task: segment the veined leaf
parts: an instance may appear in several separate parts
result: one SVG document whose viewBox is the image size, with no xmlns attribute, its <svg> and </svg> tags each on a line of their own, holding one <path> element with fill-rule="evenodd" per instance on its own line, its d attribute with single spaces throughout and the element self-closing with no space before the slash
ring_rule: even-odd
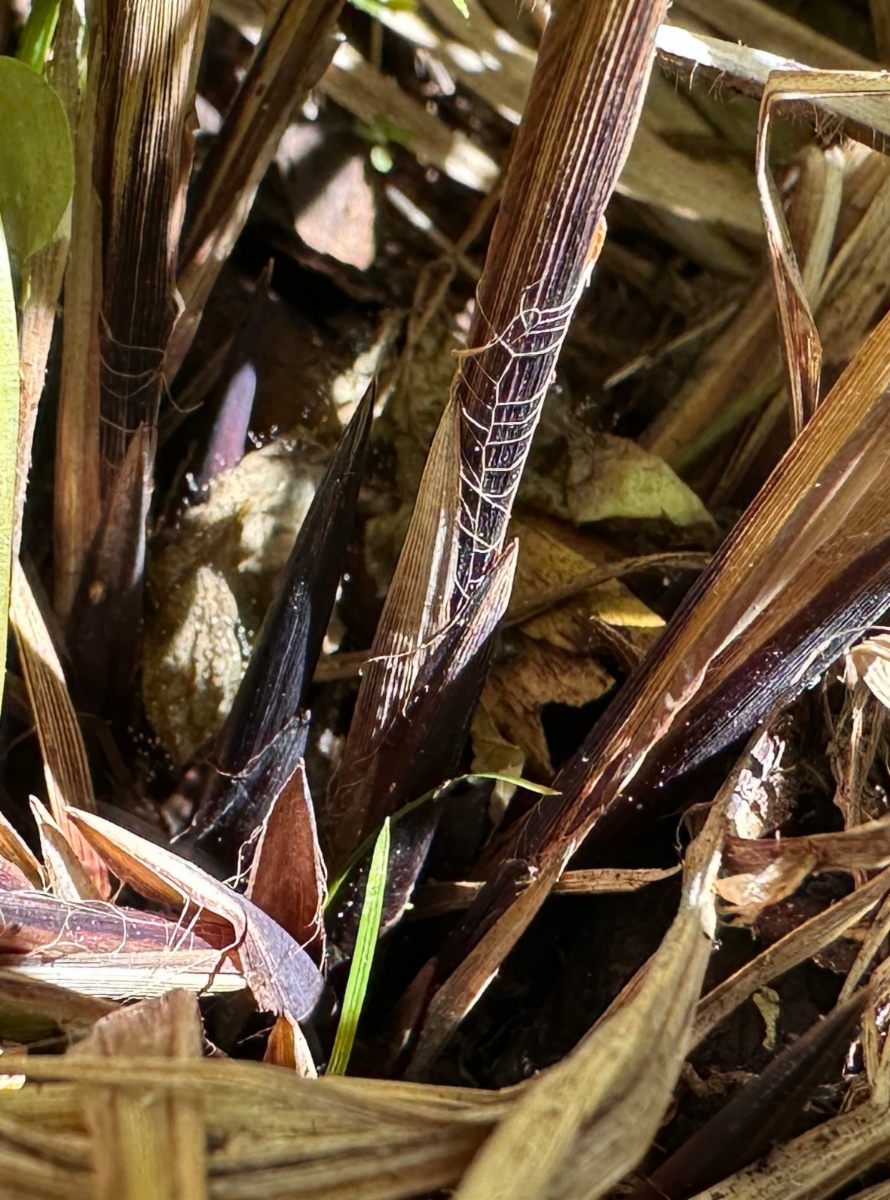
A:
<svg viewBox="0 0 890 1200">
<path fill-rule="evenodd" d="M 371 862 L 354 955 L 344 996 L 342 1012 L 327 1073 L 332 1076 L 344 1074 L 350 1057 L 367 990 L 382 917 L 390 850 L 390 820 L 386 819 L 376 842 Z"/>
</svg>

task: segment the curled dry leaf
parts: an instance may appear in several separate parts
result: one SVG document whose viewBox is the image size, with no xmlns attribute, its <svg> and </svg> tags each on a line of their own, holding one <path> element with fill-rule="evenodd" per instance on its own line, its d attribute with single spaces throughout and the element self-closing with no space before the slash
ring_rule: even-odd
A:
<svg viewBox="0 0 890 1200">
<path fill-rule="evenodd" d="M 810 873 L 832 870 L 855 871 L 884 867 L 890 862 L 890 816 L 842 832 L 795 838 L 754 840 L 727 837 L 725 864 L 731 875 L 718 880 L 717 892 L 742 924 L 751 924 L 764 908 L 792 894 Z"/>
<path fill-rule="evenodd" d="M 852 683 L 861 680 L 884 707 L 890 709 L 890 634 L 880 634 L 872 637 L 864 639 L 848 651 L 846 658 L 848 680 Z"/>
<path fill-rule="evenodd" d="M 868 71 L 873 64 L 836 43 L 827 42 L 829 50 L 820 63 L 803 56 L 799 61 L 735 42 L 706 36 L 664 22 L 657 32 L 657 46 L 660 60 L 674 69 L 693 73 L 701 78 L 717 78 L 747 94 L 761 97 L 773 73 L 798 73 L 796 83 L 807 89 L 809 104 L 797 106 L 798 115 L 815 122 L 825 118 L 840 123 L 844 131 L 871 148 L 890 136 L 890 117 L 879 97 L 868 93 L 881 92 L 876 73 Z M 846 80 L 837 71 L 813 70 L 814 66 L 843 68 Z M 870 83 L 865 88 L 857 87 L 854 73 Z M 807 35 L 812 32 L 798 22 L 790 22 Z M 794 50 L 810 51 L 810 46 L 795 46 Z M 715 8 L 707 14 L 712 17 L 721 11 Z M 850 61 L 844 63 L 841 56 L 849 56 Z"/>
<path fill-rule="evenodd" d="M 0 892 L 25 891 L 35 888 L 33 882 L 18 866 L 4 857 L 0 857 Z"/>
<path fill-rule="evenodd" d="M 283 1067 L 296 1072 L 302 1078 L 317 1078 L 317 1070 L 307 1041 L 298 1023 L 285 1014 L 277 1017 L 269 1038 L 264 1055 L 264 1062 Z"/>
<path fill-rule="evenodd" d="M 242 974 L 225 954 L 232 944 L 231 927 L 201 918 L 187 924 L 157 914 L 142 912 L 104 902 L 63 900 L 36 889 L 20 890 L 14 888 L 0 892 L 0 966 L 25 978 L 74 988 L 91 996 L 129 997 L 155 995 L 180 985 L 195 991 L 223 992 L 239 990 L 247 986 Z"/>
<path fill-rule="evenodd" d="M 795 928 L 709 992 L 699 1003 L 692 1043 L 697 1046 L 731 1013 L 757 990 L 817 953 L 851 928 L 882 901 L 890 888 L 890 870 L 886 870 L 827 909 Z"/>
<path fill-rule="evenodd" d="M 819 401 L 822 361 L 822 346 L 783 212 L 782 202 L 768 163 L 769 127 L 776 100 L 782 96 L 801 95 L 794 88 L 795 74 L 778 72 L 770 76 L 763 91 L 758 132 L 756 164 L 758 186 L 760 191 L 782 333 L 782 344 L 789 383 L 795 434 L 799 433 L 813 414 Z M 815 90 L 808 87 L 804 95 Z"/>
<path fill-rule="evenodd" d="M 89 1185 L 89 1145 L 83 1134 L 83 1090 L 99 1086 L 116 1091 L 139 1088 L 144 1097 L 198 1096 L 203 1104 L 209 1172 L 216 1195 L 222 1184 L 231 1200 L 273 1196 L 299 1196 L 307 1200 L 403 1200 L 453 1186 L 496 1121 L 515 1104 L 521 1089 L 502 1092 L 412 1085 L 388 1080 L 336 1078 L 307 1079 L 257 1063 L 214 1059 L 79 1056 L 29 1057 L 20 1068 L 42 1084 L 1 1099 L 5 1143 L 0 1148 L 0 1164 L 5 1170 L 11 1162 L 30 1173 L 34 1146 L 33 1121 L 42 1118 L 34 1195 L 50 1200 L 60 1196 L 95 1200 Z"/>
<path fill-rule="evenodd" d="M 64 900 L 74 901 L 85 900 L 98 900 L 102 898 L 62 832 L 45 808 L 35 797 L 31 797 L 31 805 L 38 829 L 44 866 L 53 894 Z M 83 839 L 75 829 L 78 842 L 83 844 Z"/>
<path fill-rule="evenodd" d="M 235 954 L 260 1007 L 275 1014 L 288 1013 L 298 1021 L 310 1015 L 323 989 L 322 977 L 306 952 L 284 929 L 243 896 L 235 892 L 188 861 L 92 814 L 71 814 L 72 818 L 115 875 L 146 897 L 165 904 L 186 905 L 191 910 L 229 926 L 232 934 L 227 951 Z"/>
</svg>

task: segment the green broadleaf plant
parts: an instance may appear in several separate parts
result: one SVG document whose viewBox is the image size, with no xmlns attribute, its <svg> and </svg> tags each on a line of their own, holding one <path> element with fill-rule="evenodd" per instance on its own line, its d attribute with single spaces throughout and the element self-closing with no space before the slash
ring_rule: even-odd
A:
<svg viewBox="0 0 890 1200">
<path fill-rule="evenodd" d="M 73 146 L 68 118 L 60 98 L 41 75 L 31 67 L 10 57 L 0 57 L 0 208 L 10 254 L 20 267 L 29 256 L 49 243 L 55 235 L 72 195 L 74 171 Z"/>
</svg>

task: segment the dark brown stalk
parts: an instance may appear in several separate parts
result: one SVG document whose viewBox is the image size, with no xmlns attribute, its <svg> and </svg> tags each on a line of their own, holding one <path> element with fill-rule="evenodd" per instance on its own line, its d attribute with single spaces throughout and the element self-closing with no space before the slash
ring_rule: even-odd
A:
<svg viewBox="0 0 890 1200">
<path fill-rule="evenodd" d="M 682 604 L 662 638 L 587 740 L 554 781 L 560 796 L 542 797 L 501 854 L 515 863 L 508 879 L 493 879 L 462 923 L 466 960 L 450 980 L 444 981 L 434 1002 L 435 1020 L 417 1063 L 426 1063 L 475 996 L 461 980 L 488 981 L 523 931 L 576 849 L 592 834 L 600 847 L 608 837 L 656 817 L 663 802 L 660 784 L 719 751 L 817 679 L 824 668 L 885 610 L 890 600 L 890 486 L 884 467 L 888 419 L 890 318 L 885 318 L 867 341 Z M 533 882 L 516 900 L 515 860 L 528 864 Z"/>
<path fill-rule="evenodd" d="M 555 6 L 540 49 L 531 91 L 504 185 L 502 199 L 476 301 L 475 316 L 453 385 L 453 398 L 460 411 L 461 502 L 456 583 L 452 610 L 472 591 L 504 542 L 509 516 L 531 440 L 574 311 L 602 245 L 605 209 L 628 151 L 652 65 L 655 32 L 668 6 L 660 1 L 633 4 L 612 0 L 563 0 Z"/>
<path fill-rule="evenodd" d="M 117 711 L 131 684 L 139 637 L 146 510 L 142 498 L 150 493 L 155 430 L 164 382 L 163 363 L 177 313 L 176 270 L 186 182 L 191 166 L 190 123 L 209 0 L 104 0 L 91 11 L 89 81 L 78 134 L 78 168 L 74 206 L 75 231 L 66 300 L 65 355 L 57 456 L 56 550 L 58 567 L 57 602 L 62 615 L 72 612 L 68 637 L 80 670 L 82 690 L 101 697 L 104 708 Z M 120 488 L 121 475 L 133 478 L 134 452 L 142 458 L 143 479 L 134 489 Z M 102 629 L 98 649 L 92 632 L 98 616 Z M 101 573 L 88 575 L 99 557 L 103 559 Z"/>
<path fill-rule="evenodd" d="M 293 547 L 276 596 L 269 609 L 231 711 L 217 737 L 206 766 L 205 792 L 192 825 L 181 837 L 182 844 L 199 846 L 226 876 L 236 870 L 243 843 L 260 828 L 274 800 L 291 779 L 304 752 L 308 730 L 307 695 L 336 596 L 345 550 L 351 534 L 371 420 L 375 390 L 371 385 L 329 465 Z"/>
<path fill-rule="evenodd" d="M 270 163 L 295 105 L 300 103 L 328 65 L 335 49 L 333 30 L 344 0 L 285 0 L 264 37 L 244 81 L 192 189 L 187 230 L 180 258 L 178 286 L 184 305 L 165 363 L 166 380 L 172 379 L 192 341 L 214 281 L 228 257 L 246 221 L 258 186 Z"/>
<path fill-rule="evenodd" d="M 629 1200 L 684 1200 L 744 1167 L 790 1136 L 803 1108 L 817 1086 L 840 1067 L 869 995 L 865 988 L 777 1055 L 760 1076 L 753 1077 L 722 1109 L 665 1161 L 632 1196 Z"/>
<path fill-rule="evenodd" d="M 603 240 L 603 214 L 630 145 L 654 55 L 655 32 L 667 6 L 660 0 L 637 4 L 622 0 L 563 0 L 556 7 L 542 44 L 529 100 L 509 168 L 468 341 L 427 466 L 403 552 L 379 624 L 340 771 L 330 795 L 328 821 L 334 832 L 334 862 L 341 865 L 386 811 L 389 800 L 377 782 L 381 749 L 398 713 L 408 711 L 425 658 L 451 622 L 461 621 L 468 601 L 502 553 L 510 512 L 529 446 L 568 326 Z M 453 739 L 457 731 L 442 727 L 424 731 L 427 738 Z M 469 690 L 464 698 L 468 710 L 477 698 Z"/>
</svg>

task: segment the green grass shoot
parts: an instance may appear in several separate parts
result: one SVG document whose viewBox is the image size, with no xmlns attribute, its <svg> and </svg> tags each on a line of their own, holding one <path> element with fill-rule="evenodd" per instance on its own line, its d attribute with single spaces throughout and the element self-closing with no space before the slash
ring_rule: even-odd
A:
<svg viewBox="0 0 890 1200">
<path fill-rule="evenodd" d="M 542 795 L 558 795 L 554 789 L 510 774 L 499 772 L 472 772 L 454 778 L 403 806 L 388 821 L 397 822 L 419 807 L 440 796 L 453 786 L 475 779 L 491 780 L 505 783 Z M 329 886 L 325 908 L 329 909 L 346 879 L 355 867 L 367 854 L 373 841 L 379 834 L 372 834 L 364 840 L 349 858 L 345 865 Z"/>
<path fill-rule="evenodd" d="M 0 670 L 0 705 L 3 697 L 11 574 L 11 558 L 15 502 L 17 446 L 20 396 L 20 378 L 16 307 L 11 267 L 3 225 L 0 220 L 0 645 L 3 649 L 4 669 Z"/>
<path fill-rule="evenodd" d="M 328 1076 L 345 1074 L 354 1043 L 359 1020 L 363 1009 L 380 928 L 388 871 L 390 844 L 390 821 L 387 817 L 377 838 L 372 856 L 354 953 L 343 1001 L 342 1011 L 329 1064 L 327 1070 Z"/>
<path fill-rule="evenodd" d="M 17 54 L 18 59 L 37 72 L 43 71 L 58 21 L 60 9 L 60 0 L 34 0 L 23 30 L 21 40 Z"/>
</svg>

